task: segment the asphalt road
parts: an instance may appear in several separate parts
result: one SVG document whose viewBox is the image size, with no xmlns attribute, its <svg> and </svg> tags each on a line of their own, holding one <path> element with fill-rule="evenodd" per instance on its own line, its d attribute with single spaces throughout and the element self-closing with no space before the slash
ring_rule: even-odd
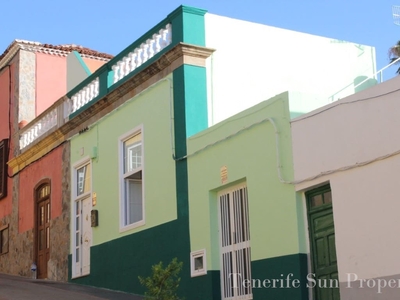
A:
<svg viewBox="0 0 400 300">
<path fill-rule="evenodd" d="M 143 298 L 135 295 L 103 289 L 94 288 L 70 283 L 63 283 L 45 280 L 35 280 L 27 278 L 7 275 L 0 273 L 0 300 L 72 300 L 98 300 L 102 299 L 129 300 L 142 300 Z"/>
</svg>

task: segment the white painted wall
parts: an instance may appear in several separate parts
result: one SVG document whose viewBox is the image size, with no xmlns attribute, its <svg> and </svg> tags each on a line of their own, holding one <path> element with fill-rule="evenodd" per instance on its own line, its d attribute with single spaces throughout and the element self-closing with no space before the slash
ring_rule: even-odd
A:
<svg viewBox="0 0 400 300">
<path fill-rule="evenodd" d="M 330 182 L 332 190 L 338 264 L 340 281 L 347 281 L 347 273 L 356 273 L 359 278 L 373 278 L 400 274 L 400 237 L 398 233 L 400 210 L 399 190 L 400 184 L 400 153 L 400 140 L 399 136 L 400 120 L 399 116 L 400 108 L 400 76 L 300 117 L 291 121 L 295 180 L 302 180 L 324 173 L 331 173 L 295 185 L 298 191 L 308 190 L 323 182 Z M 363 162 L 373 161 L 379 158 L 383 158 L 362 166 L 356 166 Z M 331 172 L 343 168 L 348 170 L 337 172 Z"/>
<path fill-rule="evenodd" d="M 375 70 L 375 51 L 373 47 L 361 46 L 336 40 L 244 21 L 219 16 L 207 13 L 205 17 L 206 35 L 206 46 L 217 50 L 207 61 L 209 125 L 217 123 L 264 100 L 286 91 L 291 91 L 306 94 L 312 94 L 316 100 L 312 103 L 291 103 L 291 111 L 306 112 L 329 103 L 327 98 L 352 82 L 359 75 L 371 76 Z M 353 92 L 352 85 L 349 92 Z"/>
</svg>

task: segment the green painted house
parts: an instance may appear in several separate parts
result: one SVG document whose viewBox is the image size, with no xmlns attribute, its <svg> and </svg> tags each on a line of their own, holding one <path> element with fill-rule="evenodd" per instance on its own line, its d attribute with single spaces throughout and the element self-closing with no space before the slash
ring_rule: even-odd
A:
<svg viewBox="0 0 400 300">
<path fill-rule="evenodd" d="M 176 256 L 183 264 L 179 295 L 188 299 L 308 299 L 309 291 L 304 281 L 309 269 L 305 210 L 292 184 L 293 176 L 290 123 L 292 118 L 330 102 L 332 95 L 354 92 L 354 85 L 344 91 L 342 87 L 360 76 L 372 76 L 375 70 L 374 49 L 366 46 L 356 47 L 351 43 L 335 43 L 328 39 L 209 14 L 205 10 L 181 6 L 128 47 L 69 92 L 62 106 L 70 149 L 71 194 L 69 276 L 72 282 L 141 294 L 145 292 L 137 277 L 150 275 L 151 266 L 161 261 L 166 263 Z M 303 59 L 293 59 L 289 74 L 277 61 L 288 57 L 284 46 L 272 47 L 270 55 L 265 55 L 265 41 L 282 40 L 283 35 L 290 42 L 292 37 L 306 41 L 297 48 Z M 344 59 L 330 66 L 309 66 L 309 60 L 322 50 Z M 331 71 L 322 78 L 321 74 L 327 67 Z"/>
<path fill-rule="evenodd" d="M 308 272 L 306 238 L 302 205 L 297 201 L 294 186 L 288 183 L 293 178 L 293 166 L 291 148 L 289 93 L 283 93 L 238 114 L 188 139 L 188 162 L 190 229 L 190 243 L 193 260 L 200 251 L 206 265 L 204 278 L 193 277 L 193 281 L 216 290 L 221 290 L 222 299 L 309 299 L 305 279 Z"/>
</svg>

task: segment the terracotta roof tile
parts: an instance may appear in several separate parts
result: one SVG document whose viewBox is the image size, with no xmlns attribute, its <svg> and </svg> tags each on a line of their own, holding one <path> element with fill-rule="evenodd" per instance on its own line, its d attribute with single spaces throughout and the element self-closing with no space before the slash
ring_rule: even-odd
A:
<svg viewBox="0 0 400 300">
<path fill-rule="evenodd" d="M 28 41 L 15 39 L 0 56 L 0 68 L 7 63 L 14 56 L 16 52 L 20 49 L 36 52 L 45 53 L 52 55 L 63 56 L 67 56 L 71 51 L 76 51 L 85 57 L 107 61 L 113 58 L 113 55 L 108 54 L 99 52 L 85 47 L 73 44 L 60 45 L 42 44 L 38 42 Z M 8 57 L 7 61 L 2 61 L 7 55 Z"/>
</svg>

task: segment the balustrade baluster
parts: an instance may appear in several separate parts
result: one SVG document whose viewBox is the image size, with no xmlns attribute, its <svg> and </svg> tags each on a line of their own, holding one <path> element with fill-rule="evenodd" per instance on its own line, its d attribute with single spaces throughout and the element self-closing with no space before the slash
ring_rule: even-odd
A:
<svg viewBox="0 0 400 300">
<path fill-rule="evenodd" d="M 114 71 L 113 82 L 114 83 L 116 83 L 119 79 L 119 66 L 120 65 L 116 64 L 112 66 L 112 70 Z"/>
<path fill-rule="evenodd" d="M 86 93 L 85 89 L 83 89 L 80 91 L 81 99 L 81 103 L 80 107 L 84 106 L 86 102 Z"/>
<path fill-rule="evenodd" d="M 124 64 L 124 68 L 125 76 L 129 74 L 131 72 L 131 68 L 130 68 L 131 66 L 130 61 L 131 59 L 129 55 L 123 58 Z"/>
<path fill-rule="evenodd" d="M 89 96 L 90 101 L 94 99 L 95 96 L 94 95 L 95 84 L 94 81 L 90 83 L 89 87 L 90 93 L 90 98 Z"/>
<path fill-rule="evenodd" d="M 28 145 L 28 140 L 29 136 L 28 138 L 28 133 L 27 131 L 24 135 L 24 147 Z"/>
<path fill-rule="evenodd" d="M 155 53 L 154 46 L 155 41 L 152 39 L 148 39 L 146 42 L 146 43 L 148 46 L 149 59 L 153 57 Z"/>
<path fill-rule="evenodd" d="M 160 32 L 161 37 L 160 46 L 161 44 L 161 49 L 165 48 L 167 45 L 167 39 L 168 31 L 165 29 L 161 29 Z"/>
<path fill-rule="evenodd" d="M 134 51 L 136 54 L 136 67 L 139 67 L 142 63 L 142 52 L 143 50 L 139 48 L 138 48 Z"/>
<path fill-rule="evenodd" d="M 76 96 L 77 98 L 77 103 L 75 112 L 76 111 L 81 107 L 81 94 L 79 91 Z"/>
<path fill-rule="evenodd" d="M 125 75 L 125 62 L 122 60 L 118 62 L 119 70 L 119 74 L 118 81 L 122 79 Z"/>
<path fill-rule="evenodd" d="M 167 32 L 166 42 L 167 42 L 166 46 L 170 44 L 172 41 L 172 37 L 171 24 L 167 24 L 166 28 Z"/>
<path fill-rule="evenodd" d="M 95 89 L 95 93 L 94 94 L 96 98 L 99 94 L 99 78 L 96 78 L 94 86 L 95 86 L 94 91 Z"/>
<path fill-rule="evenodd" d="M 143 43 L 144 44 L 140 44 L 142 45 L 140 46 L 142 50 L 142 56 L 143 60 L 142 63 L 145 63 L 148 59 L 149 58 L 148 53 L 148 45 Z"/>
<path fill-rule="evenodd" d="M 161 35 L 159 34 L 155 34 L 153 35 L 154 45 L 154 50 L 155 54 L 156 54 L 161 51 L 161 44 L 160 46 Z"/>
<path fill-rule="evenodd" d="M 89 85 L 85 87 L 85 97 L 86 95 L 85 104 L 86 104 L 91 100 L 90 87 L 90 85 Z"/>
<path fill-rule="evenodd" d="M 73 107 L 72 105 L 72 109 L 71 113 L 75 112 L 78 108 L 78 98 L 75 94 L 72 98 L 73 104 L 72 102 Z"/>
<path fill-rule="evenodd" d="M 130 62 L 130 70 L 131 72 L 136 69 L 136 58 L 137 54 L 135 52 L 131 52 L 130 54 L 129 52 Z"/>
</svg>

